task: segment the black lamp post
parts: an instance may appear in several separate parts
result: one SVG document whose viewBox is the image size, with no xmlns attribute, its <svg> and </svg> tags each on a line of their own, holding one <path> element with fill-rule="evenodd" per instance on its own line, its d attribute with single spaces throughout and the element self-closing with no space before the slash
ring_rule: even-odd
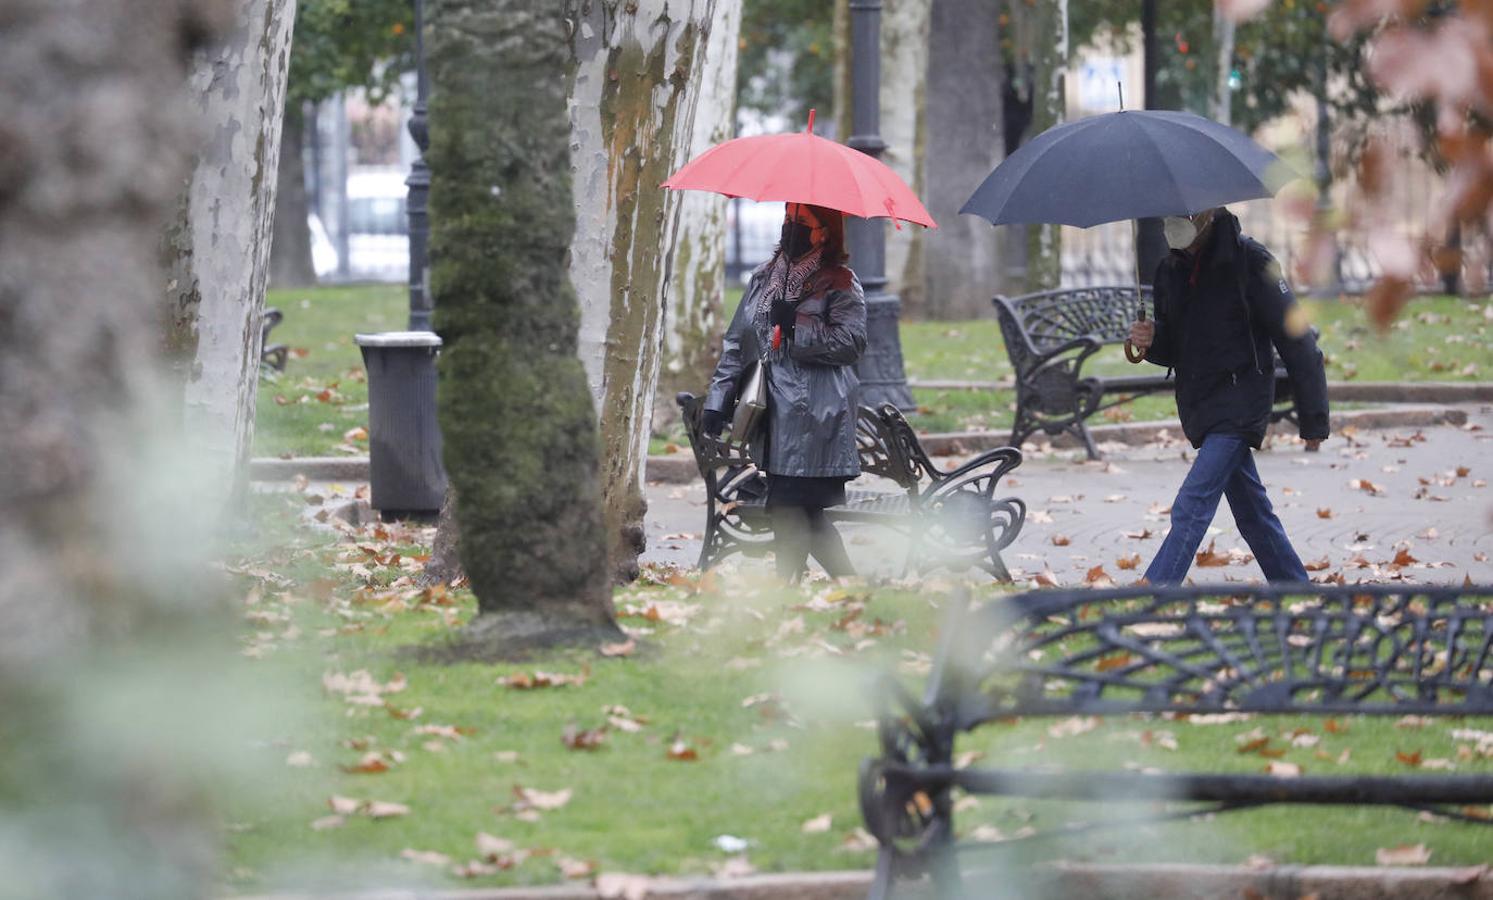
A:
<svg viewBox="0 0 1493 900">
<path fill-rule="evenodd" d="M 866 293 L 868 324 L 867 348 L 856 368 L 861 385 L 861 403 L 872 406 L 890 403 L 907 412 L 916 408 L 906 381 L 898 327 L 901 299 L 886 291 L 884 221 L 851 218 L 846 226 L 851 263 Z M 882 4 L 879 0 L 848 0 L 851 24 L 852 87 L 852 132 L 848 145 L 878 159 L 887 146 L 879 135 L 880 23 Z"/>
<path fill-rule="evenodd" d="M 433 302 L 428 288 L 427 265 L 427 246 L 429 230 L 428 203 L 430 171 L 425 159 L 429 144 L 427 121 L 428 84 L 423 49 L 423 0 L 414 0 L 414 31 L 417 85 L 416 98 L 408 128 L 419 151 L 406 182 L 409 189 L 407 200 L 409 251 L 409 331 L 430 331 Z"/>
</svg>

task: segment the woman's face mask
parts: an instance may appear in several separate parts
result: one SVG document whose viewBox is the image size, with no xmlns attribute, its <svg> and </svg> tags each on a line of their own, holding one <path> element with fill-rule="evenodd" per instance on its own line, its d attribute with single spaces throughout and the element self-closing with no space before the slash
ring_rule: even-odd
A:
<svg viewBox="0 0 1493 900">
<path fill-rule="evenodd" d="M 1198 234 L 1198 229 L 1190 217 L 1169 216 L 1164 218 L 1163 224 L 1164 236 L 1169 247 L 1180 250 L 1188 248 L 1196 239 Z"/>
<path fill-rule="evenodd" d="M 811 249 L 813 229 L 808 225 L 795 221 L 785 221 L 782 228 L 780 240 L 783 249 L 790 259 L 796 259 Z"/>
<path fill-rule="evenodd" d="M 824 229 L 816 223 L 810 224 L 798 220 L 803 216 L 814 217 L 809 211 L 790 204 L 789 209 L 790 218 L 785 221 L 780 235 L 781 247 L 790 259 L 796 259 L 824 240 Z"/>
</svg>

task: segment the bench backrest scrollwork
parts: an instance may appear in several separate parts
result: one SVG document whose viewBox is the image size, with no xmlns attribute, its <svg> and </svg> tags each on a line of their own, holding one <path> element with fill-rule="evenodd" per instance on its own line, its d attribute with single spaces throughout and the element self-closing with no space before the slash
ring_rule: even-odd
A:
<svg viewBox="0 0 1493 900">
<path fill-rule="evenodd" d="M 1123 285 L 1064 289 L 1031 294 L 1010 298 L 996 297 L 996 309 L 1008 348 L 1019 347 L 1011 352 L 1018 369 L 1022 368 L 1017 356 L 1048 351 L 1076 338 L 1088 336 L 1106 344 L 1123 342 L 1128 334 L 1130 324 L 1137 319 L 1142 308 L 1149 319 L 1152 315 L 1151 288 L 1143 285 L 1138 296 L 1134 286 Z"/>
<path fill-rule="evenodd" d="M 960 729 L 1005 716 L 1225 711 L 1318 714 L 1493 714 L 1493 588 L 1402 586 L 1218 586 L 1208 587 L 1146 588 L 1100 591 L 1041 591 L 1000 599 L 977 609 L 955 613 L 958 641 L 944 649 L 949 658 L 936 689 L 937 703 L 954 712 Z"/>
</svg>

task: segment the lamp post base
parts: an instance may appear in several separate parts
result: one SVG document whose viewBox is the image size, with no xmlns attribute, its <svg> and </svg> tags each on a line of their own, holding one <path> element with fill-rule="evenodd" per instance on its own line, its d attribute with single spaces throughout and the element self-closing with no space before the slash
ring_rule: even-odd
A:
<svg viewBox="0 0 1493 900">
<path fill-rule="evenodd" d="M 860 383 L 860 403 L 874 408 L 889 403 L 905 413 L 915 412 L 916 406 L 906 379 L 899 333 L 900 297 L 875 289 L 866 294 L 867 314 L 867 347 L 856 367 Z"/>
</svg>

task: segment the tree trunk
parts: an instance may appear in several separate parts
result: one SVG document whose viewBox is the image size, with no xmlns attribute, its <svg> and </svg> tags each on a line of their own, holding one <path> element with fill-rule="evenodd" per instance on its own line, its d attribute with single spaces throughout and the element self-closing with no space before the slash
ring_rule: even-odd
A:
<svg viewBox="0 0 1493 900">
<path fill-rule="evenodd" d="M 920 197 L 924 195 L 924 158 L 926 142 L 925 90 L 929 56 L 929 20 L 932 0 L 887 0 L 884 6 L 880 39 L 883 72 L 880 84 L 881 132 L 887 146 L 882 158 Z M 905 226 L 886 230 L 885 271 L 889 288 L 899 296 L 910 319 L 921 317 L 925 309 L 923 258 L 925 229 Z"/>
<path fill-rule="evenodd" d="M 308 223 L 309 206 L 305 183 L 304 149 L 305 115 L 296 103 L 286 104 L 281 135 L 270 264 L 270 286 L 278 288 L 304 287 L 316 284 L 317 279 L 311 252 L 311 235 Z"/>
<path fill-rule="evenodd" d="M 576 181 L 574 198 L 576 217 L 569 271 L 580 301 L 579 353 L 600 419 L 603 503 L 609 563 L 617 580 L 636 578 L 639 555 L 645 546 L 643 481 L 652 411 L 661 362 L 663 312 L 669 304 L 675 232 L 679 221 L 680 195 L 657 186 L 687 159 L 715 0 L 571 0 L 570 15 L 573 20 L 570 159 Z"/>
<path fill-rule="evenodd" d="M 166 343 L 183 386 L 185 433 L 197 461 L 206 469 L 204 505 L 225 508 L 246 485 L 247 463 L 253 436 L 261 338 L 260 325 L 267 279 L 290 41 L 295 9 L 295 0 L 245 0 L 237 4 L 238 17 L 226 40 L 198 59 L 191 80 L 206 137 L 197 145 L 196 165 L 178 200 L 178 217 L 165 233 L 163 256 L 168 271 Z"/>
<path fill-rule="evenodd" d="M 664 326 L 664 364 L 656 396 L 653 425 L 656 430 L 679 415 L 673 396 L 680 390 L 700 391 L 708 380 L 719 355 L 721 336 L 724 328 L 721 315 L 725 287 L 726 198 L 715 194 L 691 191 L 680 195 L 679 225 L 676 233 L 673 281 Z M 687 157 L 691 158 L 734 135 L 738 46 L 742 0 L 716 0 L 699 81 L 700 90 Z"/>
<path fill-rule="evenodd" d="M 464 577 L 460 559 L 460 529 L 456 509 L 456 493 L 448 486 L 438 516 L 435 538 L 430 557 L 418 579 L 420 586 L 450 585 Z"/>
<path fill-rule="evenodd" d="M 217 893 L 211 835 L 215 827 L 200 789 L 210 781 L 201 736 L 227 736 L 223 719 L 182 724 L 183 709 L 211 713 L 221 708 L 206 694 L 224 668 L 221 649 L 194 626 L 206 617 L 223 634 L 224 622 L 197 606 L 211 590 L 204 566 L 181 572 L 194 533 L 165 510 L 177 472 L 161 466 L 156 375 L 160 287 L 159 236 L 187 163 L 182 150 L 193 142 L 186 82 L 191 54 L 232 20 L 232 5 L 222 0 L 143 4 L 130 0 L 10 0 L 0 11 L 0 249 L 0 562 L 0 692 L 5 708 L 0 744 L 8 748 L 0 781 L 5 807 L 4 892 L 36 896 L 100 896 L 128 892 L 169 899 Z M 184 662 L 182 649 L 213 646 L 212 674 Z M 134 701 L 144 715 L 113 715 Z"/>
<path fill-rule="evenodd" d="M 930 45 L 939 49 L 929 55 L 927 81 L 927 147 L 925 163 L 925 199 L 930 212 L 940 225 L 936 238 L 925 243 L 926 316 L 935 319 L 966 319 L 991 315 L 990 297 L 1006 290 L 999 240 L 1002 232 L 976 216 L 960 216 L 958 211 L 972 192 L 1003 157 L 1003 101 L 1005 74 L 999 42 L 1000 5 L 980 0 L 933 0 L 930 25 Z"/>
<path fill-rule="evenodd" d="M 833 7 L 832 23 L 834 47 L 833 85 L 835 138 L 839 143 L 846 143 L 851 135 L 852 71 L 851 61 L 852 47 L 850 17 L 848 0 L 831 0 Z"/>
<path fill-rule="evenodd" d="M 1065 77 L 1068 61 L 1068 0 L 1042 0 L 1032 11 L 1033 116 L 1029 134 L 1034 137 L 1061 123 L 1065 114 Z M 1058 225 L 1028 226 L 1027 232 L 1026 291 L 1037 291 L 1058 288 L 1061 278 L 1061 233 Z"/>
<path fill-rule="evenodd" d="M 585 371 L 577 355 L 579 308 L 565 265 L 575 231 L 567 99 L 574 20 L 563 6 L 547 7 L 517 0 L 428 0 L 426 46 L 430 79 L 431 275 L 437 329 L 446 342 L 440 359 L 439 408 L 446 470 L 459 501 L 460 557 L 482 613 L 466 633 L 473 655 L 495 656 L 545 643 L 616 640 L 598 472 L 598 425 Z"/>
<path fill-rule="evenodd" d="M 1232 91 L 1230 80 L 1235 43 L 1236 27 L 1234 19 L 1224 13 L 1220 6 L 1215 5 L 1213 12 L 1213 38 L 1217 54 L 1215 70 L 1216 77 L 1212 115 L 1214 120 L 1227 125 L 1231 124 L 1231 107 Z"/>
</svg>

